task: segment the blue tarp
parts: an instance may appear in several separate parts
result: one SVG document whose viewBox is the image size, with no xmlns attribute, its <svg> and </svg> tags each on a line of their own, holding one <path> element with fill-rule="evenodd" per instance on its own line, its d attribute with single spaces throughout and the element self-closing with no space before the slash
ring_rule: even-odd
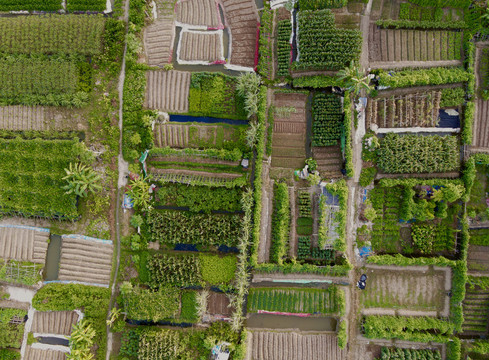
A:
<svg viewBox="0 0 489 360">
<path fill-rule="evenodd" d="M 334 195 L 333 195 L 326 190 L 326 188 L 323 188 L 323 194 L 326 198 L 326 204 L 330 205 L 334 205 L 339 206 L 339 197 Z"/>
<path fill-rule="evenodd" d="M 439 112 L 439 116 L 440 120 L 437 127 L 442 128 L 460 128 L 460 116 L 458 115 L 452 116 L 446 113 L 446 111 L 440 108 Z"/>
<path fill-rule="evenodd" d="M 367 257 L 372 253 L 372 249 L 371 246 L 365 246 L 359 249 L 359 255 L 362 257 Z"/>
<path fill-rule="evenodd" d="M 225 119 L 209 117 L 197 117 L 185 115 L 170 115 L 170 121 L 173 122 L 198 122 L 211 124 L 216 123 L 224 123 L 232 125 L 248 125 L 248 121 L 244 120 L 237 120 Z"/>
<path fill-rule="evenodd" d="M 126 209 L 130 209 L 134 207 L 134 203 L 132 199 L 130 198 L 128 194 L 124 194 L 123 203 L 122 207 Z"/>
</svg>

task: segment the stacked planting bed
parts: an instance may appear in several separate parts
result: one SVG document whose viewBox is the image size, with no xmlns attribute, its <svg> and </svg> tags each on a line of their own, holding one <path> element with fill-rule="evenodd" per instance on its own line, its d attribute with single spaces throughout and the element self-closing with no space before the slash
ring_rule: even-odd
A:
<svg viewBox="0 0 489 360">
<path fill-rule="evenodd" d="M 276 110 L 274 117 L 272 144 L 272 166 L 276 167 L 297 169 L 303 167 L 306 156 L 305 141 L 306 143 L 306 104 L 308 95 L 301 93 L 280 93 L 276 92 L 274 96 L 274 105 Z M 290 108 L 290 113 L 278 111 L 282 108 Z"/>
<path fill-rule="evenodd" d="M 0 226 L 0 258 L 7 259 L 12 259 L 37 263 L 44 264 L 47 250 L 49 237 L 50 233 L 46 229 L 7 227 Z"/>
<path fill-rule="evenodd" d="M 175 18 L 173 6 L 175 2 L 167 0 L 160 0 L 157 5 L 157 19 L 150 25 L 145 28 L 144 35 L 144 47 L 148 65 L 161 67 L 171 62 L 173 43 L 175 28 Z"/>
<path fill-rule="evenodd" d="M 463 327 L 463 332 L 466 334 L 482 335 L 487 333 L 487 325 L 489 318 L 489 291 L 478 286 L 471 287 L 467 284 L 465 298 L 463 302 L 463 314 L 464 318 Z"/>
<path fill-rule="evenodd" d="M 420 61 L 437 61 L 456 60 L 460 61 L 462 56 L 462 32 L 444 31 L 434 31 L 382 29 L 373 24 L 369 33 L 369 61 L 375 63 L 379 62 Z"/>
<path fill-rule="evenodd" d="M 113 245 L 111 241 L 106 241 L 102 242 L 74 236 L 63 236 L 58 280 L 83 282 L 108 286 L 110 280 L 112 265 L 112 261 Z"/>
<path fill-rule="evenodd" d="M 489 246 L 474 245 L 470 244 L 469 247 L 467 262 L 468 269 L 471 270 L 484 273 L 489 273 Z"/>
<path fill-rule="evenodd" d="M 78 314 L 73 311 L 63 311 L 41 312 L 37 311 L 34 313 L 34 317 L 31 329 L 33 333 L 62 335 L 69 336 L 72 330 L 72 326 L 77 323 L 78 319 Z"/>
<path fill-rule="evenodd" d="M 233 313 L 233 309 L 230 305 L 229 297 L 224 294 L 212 292 L 209 297 L 208 300 L 207 312 L 211 315 L 218 315 L 229 316 Z"/>
<path fill-rule="evenodd" d="M 473 141 L 472 145 L 477 148 L 484 148 L 485 150 L 489 149 L 489 101 L 485 101 L 481 99 L 476 99 L 477 112 L 477 116 L 474 123 L 473 136 Z"/>
<path fill-rule="evenodd" d="M 184 0 L 178 2 L 176 5 L 176 20 L 181 23 L 197 26 L 203 26 L 213 28 L 217 28 L 221 25 L 220 16 L 218 9 L 218 6 L 215 0 Z"/>
<path fill-rule="evenodd" d="M 211 63 L 220 60 L 224 60 L 223 53 L 222 35 L 217 32 L 207 32 L 185 31 L 180 32 L 179 53 L 178 61 Z"/>
<path fill-rule="evenodd" d="M 60 351 L 52 350 L 46 350 L 32 347 L 27 345 L 24 358 L 26 359 L 33 360 L 65 360 L 66 358 L 66 353 Z"/>
<path fill-rule="evenodd" d="M 327 146 L 313 147 L 312 152 L 313 157 L 317 162 L 318 166 L 317 169 L 320 173 L 322 177 L 330 179 L 335 178 L 340 178 L 342 175 L 341 171 L 343 162 L 343 156 L 340 145 L 335 145 L 331 146 Z"/>
<path fill-rule="evenodd" d="M 24 106 L 7 106 L 5 107 L 0 107 L 0 128 L 8 130 L 48 130 L 47 121 L 52 119 L 54 115 L 50 108 L 48 108 L 37 106 L 32 107 Z"/>
<path fill-rule="evenodd" d="M 302 334 L 294 332 L 280 332 L 252 331 L 247 334 L 251 345 L 251 359 L 256 360 L 342 360 L 346 359 L 346 350 L 340 349 L 337 343 L 337 336 L 330 334 Z"/>
<path fill-rule="evenodd" d="M 254 1 L 250 0 L 223 0 L 222 4 L 226 21 L 231 33 L 231 46 L 230 61 L 231 65 L 236 65 L 249 68 L 254 68 L 255 64 L 255 54 L 257 46 L 257 27 L 259 20 L 257 9 Z"/>
<path fill-rule="evenodd" d="M 160 110 L 170 112 L 188 112 L 189 105 L 188 100 L 191 74 L 188 72 L 175 71 L 150 71 L 146 72 L 147 83 L 146 90 L 145 106 L 151 109 Z"/>
<path fill-rule="evenodd" d="M 367 110 L 367 126 L 369 127 L 374 124 L 381 128 L 427 127 L 436 127 L 439 114 L 441 95 L 441 91 L 432 91 L 428 93 L 416 93 L 385 98 L 380 97 L 373 99 L 369 99 Z"/>
</svg>

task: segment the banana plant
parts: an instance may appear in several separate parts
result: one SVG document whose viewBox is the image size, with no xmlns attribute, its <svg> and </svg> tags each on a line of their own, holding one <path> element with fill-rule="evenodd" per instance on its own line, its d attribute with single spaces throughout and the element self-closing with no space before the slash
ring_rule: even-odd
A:
<svg viewBox="0 0 489 360">
<path fill-rule="evenodd" d="M 88 193 L 93 193 L 93 194 L 102 189 L 102 186 L 100 184 L 101 179 L 100 175 L 91 168 L 87 166 L 80 163 L 70 163 L 68 169 L 65 168 L 66 176 L 61 179 L 65 180 L 68 184 L 62 187 L 66 190 L 65 194 L 69 194 L 73 193 L 80 197 L 84 197 L 88 195 Z"/>
</svg>

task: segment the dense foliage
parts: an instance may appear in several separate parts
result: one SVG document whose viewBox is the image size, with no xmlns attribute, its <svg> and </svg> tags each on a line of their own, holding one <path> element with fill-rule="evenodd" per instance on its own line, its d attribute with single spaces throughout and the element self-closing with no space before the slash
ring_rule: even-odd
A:
<svg viewBox="0 0 489 360">
<path fill-rule="evenodd" d="M 326 289 L 317 289 L 303 288 L 299 289 L 289 288 L 251 288 L 249 293 L 247 305 L 249 312 L 257 312 L 260 310 L 297 313 L 322 314 L 329 314 L 338 312 L 339 308 L 338 301 L 337 292 L 342 292 L 336 286 L 331 286 Z"/>
<path fill-rule="evenodd" d="M 289 239 L 290 211 L 289 196 L 287 183 L 276 183 L 274 187 L 274 205 L 272 217 L 272 243 L 270 251 L 270 258 L 272 262 L 281 264 L 284 258 L 286 257 Z"/>
<path fill-rule="evenodd" d="M 241 151 L 237 148 L 234 148 L 231 150 L 210 148 L 201 150 L 197 149 L 190 148 L 180 149 L 176 149 L 168 147 L 162 148 L 152 148 L 148 154 L 149 158 L 163 156 L 174 156 L 178 157 L 197 156 L 203 158 L 209 158 L 221 160 L 236 161 L 241 160 L 243 155 Z"/>
<path fill-rule="evenodd" d="M 178 288 L 160 286 L 158 290 L 153 291 L 153 290 L 136 287 L 132 288 L 132 290 L 126 293 L 123 293 L 125 311 L 129 319 L 138 320 L 149 320 L 155 322 L 170 318 L 174 318 L 178 313 L 180 305 L 180 296 Z"/>
<path fill-rule="evenodd" d="M 325 146 L 336 145 L 342 134 L 344 119 L 341 102 L 338 96 L 331 94 L 317 93 L 314 97 L 312 106 L 313 122 L 313 137 L 312 146 Z"/>
<path fill-rule="evenodd" d="M 236 256 L 224 256 L 205 254 L 200 254 L 199 258 L 201 269 L 202 279 L 208 283 L 215 285 L 228 284 L 232 280 L 236 271 Z"/>
<path fill-rule="evenodd" d="M 273 40 L 272 36 L 273 30 L 273 12 L 270 8 L 270 4 L 265 1 L 261 16 L 260 32 L 259 36 L 259 59 L 257 67 L 258 72 L 264 79 L 271 80 L 273 76 Z"/>
<path fill-rule="evenodd" d="M 385 86 L 393 88 L 398 88 L 428 85 L 437 85 L 466 82 L 473 78 L 474 75 L 467 72 L 461 67 L 444 68 L 442 67 L 435 68 L 423 69 L 407 69 L 387 72 L 382 70 L 378 71 L 378 84 L 381 86 Z"/>
<path fill-rule="evenodd" d="M 376 360 L 391 360 L 406 359 L 429 360 L 442 360 L 439 350 L 420 349 L 396 348 L 382 347 L 380 357 Z"/>
<path fill-rule="evenodd" d="M 454 107 L 463 104 L 465 100 L 465 92 L 463 88 L 457 87 L 458 88 L 453 88 L 443 89 L 441 92 L 442 97 L 441 98 L 440 107 L 443 108 L 450 107 Z"/>
<path fill-rule="evenodd" d="M 382 172 L 387 173 L 422 173 L 445 172 L 459 169 L 460 161 L 459 149 L 456 136 L 436 136 L 401 135 L 393 133 L 388 133 L 382 140 L 378 152 L 379 158 L 377 163 Z"/>
<path fill-rule="evenodd" d="M 10 322 L 13 317 L 16 317 L 22 319 L 27 315 L 27 311 L 18 309 L 6 308 L 0 308 L 0 348 L 12 347 L 13 348 L 20 348 L 24 331 L 24 323 L 18 324 L 11 324 Z"/>
<path fill-rule="evenodd" d="M 359 182 L 362 187 L 366 187 L 372 183 L 377 173 L 377 169 L 374 167 L 366 167 L 368 168 L 363 168 L 360 175 Z"/>
<path fill-rule="evenodd" d="M 35 295 L 32 302 L 33 307 L 39 311 L 71 311 L 77 309 L 83 309 L 87 323 L 91 325 L 96 332 L 96 336 L 93 342 L 98 345 L 96 360 L 105 359 L 106 354 L 105 350 L 106 346 L 106 325 L 105 321 L 110 298 L 110 289 L 98 287 L 74 284 L 46 284 Z"/>
<path fill-rule="evenodd" d="M 278 65 L 277 72 L 277 76 L 289 76 L 289 71 L 291 54 L 290 35 L 291 37 L 292 27 L 291 23 L 289 19 L 279 21 L 277 27 L 277 59 Z"/>
<path fill-rule="evenodd" d="M 51 54 L 55 53 L 60 54 L 72 54 L 95 55 L 102 53 L 102 41 L 104 30 L 105 19 L 101 16 L 51 15 L 46 15 L 42 16 L 30 16 L 8 17 L 2 18 L 0 25 L 0 53 L 13 53 L 32 54 L 36 53 Z M 61 71 L 58 75 L 62 75 Z"/>
<path fill-rule="evenodd" d="M 61 2 L 57 0 L 3 0 L 0 4 L 0 11 L 19 11 L 23 10 L 30 11 L 36 10 L 39 11 L 56 11 L 61 9 Z"/>
<path fill-rule="evenodd" d="M 182 184 L 166 184 L 157 190 L 157 194 L 158 200 L 158 204 L 182 207 L 188 207 L 191 212 L 203 212 L 207 213 L 219 210 L 233 212 L 241 210 L 240 200 L 242 195 L 242 189 L 238 188 L 229 189 L 218 187 L 190 186 Z"/>
<path fill-rule="evenodd" d="M 151 235 L 152 241 L 158 241 L 162 244 L 172 245 L 181 243 L 186 244 L 215 245 L 220 245 L 235 246 L 240 232 L 240 215 L 230 214 L 201 214 L 175 210 L 151 210 L 147 215 L 147 224 Z"/>
<path fill-rule="evenodd" d="M 0 359 L 7 360 L 20 360 L 21 356 L 20 357 L 20 352 L 17 352 L 13 350 L 5 349 L 0 349 Z"/>
<path fill-rule="evenodd" d="M 353 60 L 358 60 L 361 52 L 362 36 L 360 30 L 340 29 L 335 28 L 335 15 L 329 10 L 300 10 L 298 16 L 298 45 L 299 57 L 298 62 L 294 63 L 295 69 L 322 69 L 337 70 L 345 67 Z"/>
<path fill-rule="evenodd" d="M 298 236 L 298 247 L 297 258 L 300 262 L 304 262 L 311 263 L 317 265 L 321 265 L 330 264 L 335 258 L 335 250 L 329 249 L 320 249 L 317 247 L 312 246 L 310 236 Z"/>
<path fill-rule="evenodd" d="M 430 254 L 434 252 L 446 251 L 454 251 L 455 241 L 454 230 L 445 225 L 423 224 L 413 224 L 411 228 L 411 234 L 414 246 L 423 254 Z"/>
<path fill-rule="evenodd" d="M 364 333 L 367 338 L 383 339 L 398 339 L 403 340 L 424 342 L 431 341 L 442 341 L 445 337 L 453 332 L 453 324 L 444 320 L 428 317 L 412 317 L 390 316 L 374 316 L 365 316 L 363 324 Z"/>
<path fill-rule="evenodd" d="M 67 11 L 97 11 L 101 12 L 105 10 L 106 8 L 106 0 L 67 0 Z"/>
<path fill-rule="evenodd" d="M 199 72 L 201 73 L 192 73 L 191 80 L 189 98 L 189 113 L 192 115 L 212 116 L 235 119 L 248 119 L 244 108 L 244 98 L 238 95 L 236 88 L 236 78 L 219 73 Z"/>
<path fill-rule="evenodd" d="M 13 139 L 0 139 L 0 205 L 2 213 L 13 214 L 21 214 L 25 216 L 39 216 L 51 218 L 65 218 L 73 220 L 78 216 L 76 204 L 76 197 L 72 194 L 67 195 L 62 188 L 64 184 L 62 178 L 65 174 L 64 169 L 81 154 L 77 140 L 23 140 L 19 138 Z"/>
<path fill-rule="evenodd" d="M 80 107 L 86 103 L 88 96 L 83 92 L 78 92 L 79 71 L 76 62 L 61 58 L 42 59 L 36 58 L 13 57 L 9 56 L 0 60 L 0 77 L 3 81 L 0 85 L 0 105 L 12 105 L 17 104 L 34 105 L 75 106 Z"/>
<path fill-rule="evenodd" d="M 489 229 L 471 229 L 470 232 L 470 244 L 474 245 L 485 246 L 489 246 Z"/>
<path fill-rule="evenodd" d="M 331 8 L 340 8 L 346 6 L 347 2 L 347 0 L 299 0 L 299 9 L 302 10 L 317 10 Z"/>
</svg>

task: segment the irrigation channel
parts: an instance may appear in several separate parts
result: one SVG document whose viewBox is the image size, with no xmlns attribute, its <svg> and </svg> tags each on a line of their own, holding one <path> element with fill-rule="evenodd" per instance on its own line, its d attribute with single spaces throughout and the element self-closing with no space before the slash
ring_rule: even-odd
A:
<svg viewBox="0 0 489 360">
<path fill-rule="evenodd" d="M 304 331 L 336 331 L 337 323 L 337 319 L 333 317 L 302 317 L 285 315 L 263 314 L 249 314 L 246 320 L 246 327 L 255 329 L 259 328 L 268 329 L 289 329 Z"/>
<path fill-rule="evenodd" d="M 47 252 L 45 267 L 44 278 L 45 281 L 52 281 L 58 279 L 59 268 L 61 253 L 62 237 L 59 235 L 51 234 Z"/>
</svg>

